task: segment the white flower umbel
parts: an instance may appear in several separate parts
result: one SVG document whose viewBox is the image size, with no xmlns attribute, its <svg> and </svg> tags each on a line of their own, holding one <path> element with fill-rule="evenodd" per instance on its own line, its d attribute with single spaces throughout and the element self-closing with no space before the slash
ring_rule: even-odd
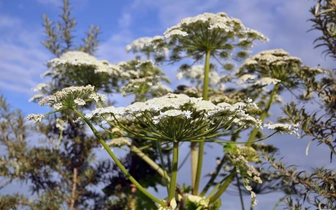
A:
<svg viewBox="0 0 336 210">
<path fill-rule="evenodd" d="M 149 52 L 154 52 L 159 54 L 160 55 L 167 56 L 169 51 L 167 47 L 165 46 L 164 37 L 162 36 L 156 36 L 152 37 L 145 37 L 139 38 L 135 40 L 130 44 L 126 46 L 126 51 L 129 52 L 131 51 L 135 53 L 142 52 L 144 53 Z"/>
<path fill-rule="evenodd" d="M 135 96 L 135 101 L 144 101 L 144 99 L 150 96 L 155 97 L 165 95 L 172 90 L 161 84 L 165 82 L 169 84 L 170 80 L 166 77 L 164 72 L 156 65 L 150 60 L 132 60 L 128 62 L 120 64 L 121 69 L 123 70 L 121 74 L 122 78 L 124 81 L 124 85 L 121 89 L 124 96 L 134 94 Z"/>
<path fill-rule="evenodd" d="M 170 44 L 173 44 L 177 46 L 173 51 L 174 56 L 172 57 L 178 58 L 181 51 L 185 52 L 197 59 L 204 56 L 206 51 L 211 51 L 212 56 L 216 56 L 228 58 L 232 57 L 234 47 L 241 48 L 241 52 L 236 54 L 237 57 L 246 57 L 248 54 L 248 48 L 250 48 L 255 40 L 268 41 L 266 37 L 260 33 L 254 30 L 245 27 L 240 20 L 234 18 L 230 18 L 226 13 L 219 13 L 215 14 L 211 13 L 205 13 L 193 17 L 189 17 L 184 19 L 176 25 L 169 28 L 165 31 L 164 36 L 165 38 L 170 40 Z"/>
<path fill-rule="evenodd" d="M 61 91 L 58 91 L 52 95 L 46 97 L 41 100 L 40 99 L 39 105 L 43 106 L 47 105 L 56 109 L 56 110 L 65 109 L 71 109 L 79 105 L 85 105 L 86 100 L 87 101 L 92 101 L 94 97 L 96 99 L 97 95 L 94 91 L 94 87 L 90 85 L 85 86 L 71 87 L 70 87 L 62 89 Z M 103 99 L 103 97 L 100 98 Z"/>
<path fill-rule="evenodd" d="M 297 80 L 318 74 L 323 73 L 323 70 L 315 68 L 311 68 L 306 66 L 302 66 L 302 61 L 298 57 L 290 56 L 288 52 L 287 52 L 282 49 L 276 49 L 270 50 L 263 51 L 246 60 L 236 73 L 236 75 L 240 77 L 238 84 L 245 80 L 249 79 L 249 83 L 256 85 L 265 85 L 281 83 L 278 85 L 295 86 L 301 82 Z M 251 78 L 253 74 L 254 78 Z"/>
<path fill-rule="evenodd" d="M 194 98 L 181 94 L 169 94 L 162 97 L 152 99 L 145 102 L 136 102 L 124 108 L 120 107 L 118 108 L 112 107 L 96 109 L 92 113 L 85 116 L 90 119 L 94 118 L 96 123 L 103 123 L 105 120 L 113 124 L 117 124 L 134 137 L 151 140 L 174 141 L 186 141 L 199 140 L 205 138 L 211 138 L 223 135 L 223 132 L 216 132 L 235 125 L 241 128 L 247 126 L 259 126 L 261 122 L 244 112 L 244 108 L 248 107 L 248 104 L 241 103 L 233 105 L 215 105 L 209 101 L 205 101 L 199 98 Z M 130 123 L 134 126 L 128 127 Z"/>
<path fill-rule="evenodd" d="M 109 61 L 102 60 L 98 60 L 93 56 L 83 52 L 79 51 L 69 51 L 65 53 L 59 58 L 55 58 L 47 62 L 48 67 L 54 70 L 56 70 L 56 72 L 60 71 L 61 72 L 66 70 L 70 67 L 89 67 L 94 69 L 96 73 L 100 72 L 104 72 L 107 73 L 111 75 L 119 75 L 119 70 L 117 65 L 113 65 L 108 62 Z"/>
<path fill-rule="evenodd" d="M 284 132 L 288 133 L 289 134 L 293 134 L 297 136 L 300 136 L 298 132 L 298 130 L 299 126 L 294 124 L 289 124 L 277 123 L 273 124 L 269 123 L 268 124 L 264 124 L 264 127 L 272 130 L 275 130 L 281 133 Z"/>
<path fill-rule="evenodd" d="M 281 82 L 281 80 L 268 77 L 264 77 L 258 80 L 253 84 L 257 85 L 261 85 L 263 86 L 265 85 L 276 84 L 280 82 Z"/>
<path fill-rule="evenodd" d="M 189 206 L 188 210 L 190 208 L 190 203 L 192 203 L 191 207 L 195 206 L 199 208 L 197 209 L 205 209 L 209 208 L 209 199 L 207 199 L 204 197 L 189 194 L 185 194 L 183 197 L 184 202 L 186 207 L 188 207 Z"/>
</svg>

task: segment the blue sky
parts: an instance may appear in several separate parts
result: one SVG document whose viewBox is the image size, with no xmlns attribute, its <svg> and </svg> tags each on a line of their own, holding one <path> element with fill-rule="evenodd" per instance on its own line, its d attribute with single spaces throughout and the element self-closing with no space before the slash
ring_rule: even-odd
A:
<svg viewBox="0 0 336 210">
<path fill-rule="evenodd" d="M 322 67 L 329 68 L 334 67 L 334 62 L 330 59 L 326 59 L 321 55 L 322 49 L 313 49 L 312 41 L 320 34 L 316 31 L 307 33 L 312 24 L 306 20 L 312 17 L 308 10 L 314 5 L 314 1 L 310 0 L 228 0 L 127 0 L 121 1 L 99 0 L 71 0 L 73 11 L 72 16 L 77 19 L 76 36 L 82 37 L 92 23 L 101 27 L 100 46 L 96 56 L 100 59 L 104 59 L 114 63 L 134 58 L 134 55 L 125 53 L 125 46 L 138 37 L 162 35 L 164 31 L 186 17 L 193 16 L 206 12 L 224 12 L 233 17 L 241 19 L 244 25 L 250 28 L 258 30 L 270 38 L 270 43 L 260 43 L 252 49 L 253 54 L 266 49 L 282 48 L 294 56 L 300 57 L 305 65 L 316 66 L 320 63 Z M 63 0 L 0 0 L 0 91 L 14 108 L 21 108 L 25 115 L 34 112 L 41 112 L 40 107 L 33 103 L 28 103 L 28 99 L 34 95 L 32 88 L 37 84 L 44 81 L 39 77 L 46 69 L 45 62 L 54 57 L 40 44 L 44 37 L 42 23 L 42 13 L 46 14 L 53 20 L 57 20 Z M 306 168 L 318 166 L 328 161 L 329 153 L 323 147 L 313 148 L 309 156 L 304 156 L 308 140 L 298 140 L 284 135 L 272 139 L 267 143 L 274 143 L 282 149 L 281 154 L 285 155 L 285 160 L 301 165 Z M 269 199 L 260 199 L 260 203 L 256 209 L 261 209 L 268 205 Z M 166 73 L 174 81 L 176 69 L 169 69 Z M 238 200 L 225 203 L 233 208 L 238 204 Z M 210 154 L 209 158 L 216 157 L 216 154 Z"/>
</svg>

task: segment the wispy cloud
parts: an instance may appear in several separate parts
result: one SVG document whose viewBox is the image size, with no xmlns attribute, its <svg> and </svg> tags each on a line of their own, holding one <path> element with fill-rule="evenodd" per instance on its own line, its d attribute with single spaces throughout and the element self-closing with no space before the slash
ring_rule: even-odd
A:
<svg viewBox="0 0 336 210">
<path fill-rule="evenodd" d="M 36 0 L 38 3 L 50 6 L 61 6 L 63 4 L 63 0 Z"/>
<path fill-rule="evenodd" d="M 42 31 L 40 28 L 29 28 L 24 25 L 22 20 L 16 17 L 6 16 L 0 16 L 0 33 L 2 33 L 3 38 L 0 42 L 0 76 L 1 80 L 0 85 L 0 89 L 4 91 L 13 91 L 30 95 L 32 94 L 31 88 L 34 87 L 38 80 L 40 75 L 45 69 L 44 64 L 48 57 L 40 42 Z"/>
</svg>

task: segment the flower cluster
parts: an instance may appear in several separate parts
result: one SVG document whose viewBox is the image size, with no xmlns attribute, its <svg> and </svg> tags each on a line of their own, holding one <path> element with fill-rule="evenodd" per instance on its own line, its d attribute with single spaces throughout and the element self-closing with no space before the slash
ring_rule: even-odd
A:
<svg viewBox="0 0 336 210">
<path fill-rule="evenodd" d="M 280 66 L 285 64 L 292 63 L 301 64 L 302 62 L 299 58 L 292 56 L 290 56 L 288 52 L 287 52 L 282 49 L 276 49 L 272 50 L 266 50 L 259 53 L 251 58 L 247 59 L 244 63 L 243 66 L 259 65 L 270 66 L 268 65 L 276 66 Z"/>
<path fill-rule="evenodd" d="M 126 46 L 126 51 L 129 52 L 131 51 L 135 53 L 139 52 L 148 53 L 152 53 L 154 52 L 162 56 L 168 56 L 169 49 L 166 46 L 163 36 L 156 36 L 152 37 L 142 37 L 133 41 L 132 43 Z"/>
<path fill-rule="evenodd" d="M 197 140 L 205 138 L 209 139 L 223 134 L 217 131 L 231 127 L 235 125 L 241 128 L 248 126 L 260 126 L 260 121 L 245 113 L 244 109 L 251 106 L 256 106 L 251 103 L 237 103 L 233 105 L 222 103 L 216 105 L 209 101 L 205 101 L 200 98 L 195 98 L 189 97 L 183 94 L 169 94 L 162 97 L 152 99 L 145 102 L 137 102 L 125 107 L 118 107 L 120 108 L 111 107 L 96 109 L 91 113 L 86 115 L 87 118 L 94 120 L 99 123 L 103 121 L 107 121 L 111 123 L 118 123 L 122 125 L 124 123 L 132 123 L 133 127 L 131 129 L 124 126 L 123 128 L 131 134 L 139 138 L 144 138 L 150 140 L 179 141 L 188 141 Z"/>
<path fill-rule="evenodd" d="M 30 114 L 27 116 L 27 120 L 31 120 L 35 122 L 41 122 L 44 117 L 44 115 L 42 114 Z"/>
<path fill-rule="evenodd" d="M 233 164 L 236 168 L 236 171 L 241 174 L 243 180 L 243 184 L 246 189 L 246 190 L 250 191 L 251 194 L 252 204 L 254 206 L 257 204 L 256 195 L 252 190 L 252 188 L 250 185 L 250 180 L 251 180 L 260 184 L 262 183 L 262 181 L 260 177 L 260 173 L 251 165 L 250 165 L 248 161 L 250 160 L 251 161 L 255 161 L 257 158 L 259 161 L 259 154 L 251 147 L 242 146 L 236 145 L 234 151 L 228 151 L 227 154 Z M 252 157 L 254 158 L 251 160 L 251 156 Z"/>
<path fill-rule="evenodd" d="M 226 33 L 238 31 L 236 30 L 239 29 L 240 35 L 247 35 L 247 38 L 258 39 L 264 41 L 268 41 L 268 38 L 256 31 L 248 28 L 245 28 L 240 20 L 238 19 L 228 17 L 228 15 L 222 12 L 216 14 L 210 13 L 206 13 L 198 15 L 194 17 L 189 17 L 184 19 L 179 23 L 177 25 L 170 28 L 165 31 L 164 36 L 168 38 L 176 36 L 188 36 L 191 32 L 185 29 L 185 27 L 190 26 L 197 24 L 204 24 L 204 26 L 207 26 L 207 30 L 220 30 Z"/>
<path fill-rule="evenodd" d="M 191 208 L 187 206 L 191 205 L 188 203 L 192 203 L 192 207 L 193 206 L 199 207 L 196 209 L 205 209 L 209 208 L 209 199 L 204 198 L 206 197 L 197 196 L 189 194 L 185 194 L 183 197 L 184 201 L 184 203 L 187 207 L 187 209 Z"/>
<path fill-rule="evenodd" d="M 120 68 L 122 70 L 121 77 L 123 79 L 124 85 L 121 89 L 124 96 L 128 94 L 142 95 L 144 96 L 148 94 L 155 96 L 161 96 L 167 93 L 173 91 L 169 87 L 164 85 L 163 82 L 170 83 L 169 79 L 165 76 L 164 72 L 150 60 L 132 60 L 130 61 L 117 64 Z"/>
<path fill-rule="evenodd" d="M 109 61 L 102 60 L 98 60 L 93 56 L 83 52 L 79 51 L 68 51 L 63 54 L 60 58 L 55 58 L 47 62 L 48 67 L 55 70 L 65 70 L 70 67 L 89 67 L 94 69 L 96 73 L 100 72 L 104 72 L 109 74 L 112 75 L 119 75 L 119 69 L 117 65 L 113 65 L 108 62 Z"/>
<path fill-rule="evenodd" d="M 269 128 L 267 129 L 275 130 L 279 132 L 285 132 L 289 134 L 293 134 L 299 137 L 300 136 L 298 132 L 299 130 L 299 125 L 293 124 L 292 124 L 274 123 L 276 124 L 267 123 L 269 124 L 264 124 L 264 127 Z"/>
<path fill-rule="evenodd" d="M 203 57 L 206 51 L 211 52 L 211 56 L 218 56 L 222 58 L 231 58 L 234 50 L 237 46 L 241 50 L 235 54 L 235 58 L 239 59 L 247 57 L 249 53 L 248 48 L 252 47 L 255 40 L 259 40 L 265 42 L 269 39 L 257 31 L 245 27 L 240 20 L 234 18 L 230 18 L 226 13 L 219 13 L 215 14 L 211 13 L 205 13 L 193 17 L 189 17 L 184 19 L 176 25 L 166 30 L 164 34 L 164 37 L 169 40 L 169 44 L 176 47 L 173 48 L 171 58 L 175 59 L 179 59 L 183 58 L 179 54 L 183 51 L 197 60 Z"/>
<path fill-rule="evenodd" d="M 46 97 L 39 101 L 39 105 L 43 106 L 47 105 L 57 110 L 64 109 L 71 109 L 77 106 L 81 106 L 85 105 L 87 101 L 95 101 L 97 102 L 106 100 L 106 96 L 94 92 L 94 87 L 90 85 L 86 85 L 88 86 L 69 87 L 56 92 L 52 95 Z"/>
<path fill-rule="evenodd" d="M 239 76 L 237 83 L 247 82 L 254 85 L 263 85 L 275 84 L 280 83 L 289 86 L 294 86 L 298 84 L 300 78 L 304 78 L 318 74 L 323 72 L 323 70 L 316 68 L 310 68 L 306 66 L 301 66 L 302 62 L 299 58 L 289 55 L 289 53 L 281 49 L 275 49 L 273 50 L 269 50 L 263 51 L 250 58 L 247 59 L 236 73 L 237 76 Z"/>
</svg>

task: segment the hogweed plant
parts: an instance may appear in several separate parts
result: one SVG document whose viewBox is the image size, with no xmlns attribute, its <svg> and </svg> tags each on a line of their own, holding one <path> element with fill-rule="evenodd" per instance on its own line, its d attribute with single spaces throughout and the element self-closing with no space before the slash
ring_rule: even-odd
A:
<svg viewBox="0 0 336 210">
<path fill-rule="evenodd" d="M 83 86 L 66 88 L 42 99 L 39 105 L 47 105 L 55 110 L 45 115 L 65 110 L 72 111 L 82 119 L 89 127 L 111 157 L 130 181 L 143 193 L 151 199 L 159 204 L 162 209 L 174 209 L 174 204 L 178 202 L 176 193 L 179 152 L 179 146 L 181 142 L 197 142 L 201 141 L 214 142 L 225 145 L 228 142 L 222 141 L 218 138 L 232 133 L 229 129 L 233 127 L 237 130 L 247 127 L 259 127 L 261 124 L 259 120 L 245 113 L 244 109 L 250 106 L 256 107 L 252 102 L 248 103 L 239 103 L 232 105 L 225 103 L 221 103 L 216 105 L 200 98 L 194 98 L 181 94 L 169 94 L 160 98 L 156 98 L 143 102 L 137 102 L 125 107 L 114 107 L 98 108 L 87 114 L 82 113 L 79 108 L 87 102 L 95 101 L 100 102 L 106 98 L 94 92 L 94 86 Z M 101 132 L 94 125 L 96 124 L 107 131 L 117 127 L 125 131 L 125 137 L 136 138 L 163 143 L 171 144 L 173 148 L 171 171 L 170 176 L 165 168 L 155 165 L 156 169 L 163 171 L 163 175 L 168 183 L 167 187 L 168 197 L 165 199 L 160 199 L 151 194 L 136 181 L 128 172 L 115 155 L 103 138 Z M 248 162 L 244 154 L 240 154 L 241 148 L 237 146 L 231 157 L 235 166 L 236 173 L 242 173 L 244 170 L 244 177 L 259 182 L 258 173 Z M 220 195 L 224 192 L 227 186 L 225 184 L 219 184 L 207 197 L 203 196 L 199 197 L 195 196 L 185 195 L 189 202 L 199 206 L 204 209 L 209 207 L 213 203 L 217 201 Z M 41 121 L 44 115 L 38 114 L 31 114 L 27 118 L 36 121 Z M 125 138 L 118 143 L 128 146 L 133 147 L 133 151 L 142 152 L 133 146 Z M 248 190 L 248 180 L 244 183 Z M 251 191 L 252 198 L 256 197 Z"/>
<path fill-rule="evenodd" d="M 233 63 L 221 63 L 221 59 L 241 60 L 249 55 L 248 49 L 253 46 L 255 40 L 269 41 L 264 35 L 243 25 L 240 20 L 228 17 L 225 13 L 212 14 L 206 13 L 191 18 L 187 18 L 166 31 L 162 37 L 140 38 L 127 46 L 127 51 L 145 54 L 147 60 L 135 60 L 114 65 L 96 59 L 92 56 L 79 52 L 70 52 L 48 62 L 49 66 L 53 71 L 47 74 L 57 81 L 58 71 L 66 75 L 68 71 L 74 73 L 64 79 L 70 83 L 71 77 L 82 77 L 76 87 L 69 87 L 66 82 L 65 88 L 46 97 L 39 96 L 40 104 L 50 106 L 53 110 L 46 114 L 32 114 L 27 117 L 32 120 L 41 121 L 45 115 L 66 111 L 75 115 L 85 122 L 116 164 L 129 180 L 145 195 L 159 205 L 159 209 L 173 209 L 177 208 L 196 209 L 219 209 L 220 197 L 226 190 L 235 177 L 239 175 L 243 180 L 243 186 L 251 193 L 252 205 L 256 205 L 256 195 L 250 186 L 251 182 L 261 183 L 260 173 L 249 163 L 259 159 L 259 154 L 251 147 L 252 143 L 268 138 L 257 138 L 258 131 L 262 126 L 274 130 L 268 137 L 278 132 L 296 133 L 296 126 L 289 124 L 262 124 L 281 86 L 297 86 L 300 81 L 290 79 L 293 74 L 298 75 L 301 69 L 300 60 L 289 56 L 286 52 L 279 50 L 259 54 L 246 61 L 236 73 L 239 78 L 238 83 L 260 88 L 273 84 L 273 90 L 266 105 L 261 109 L 250 99 L 245 98 L 244 102 L 235 99 L 233 103 L 227 103 L 215 98 L 209 102 L 209 87 L 219 87 L 219 92 L 224 88 L 222 83 L 228 78 L 220 77 L 211 67 L 210 60 L 214 59 L 226 69 L 233 70 Z M 204 58 L 204 66 L 191 66 L 180 72 L 179 76 L 195 79 L 202 90 L 202 97 L 192 97 L 182 94 L 171 94 L 167 88 L 159 87 L 161 81 L 168 81 L 161 70 L 149 59 L 153 57 L 162 62 L 167 53 L 170 48 L 170 61 L 178 61 L 184 58 L 192 58 L 196 63 Z M 167 189 L 167 199 L 158 198 L 150 193 L 129 173 L 110 148 L 111 146 L 128 147 L 130 152 L 134 152 L 162 176 Z M 213 175 L 202 191 L 199 193 L 205 142 L 223 146 L 223 160 L 230 160 L 231 173 L 216 184 L 209 194 L 208 192 L 221 167 Z M 96 92 L 105 86 L 94 87 L 94 83 L 89 81 L 91 74 L 105 80 L 107 87 L 116 86 L 117 77 L 126 84 L 120 89 L 126 94 L 135 94 L 135 103 L 125 107 L 104 106 L 102 102 L 106 97 Z M 179 154 L 179 147 L 183 141 L 191 143 L 192 176 L 191 183 L 192 194 L 181 193 L 177 181 Z M 155 144 L 161 163 L 156 163 L 141 149 L 131 142 L 133 138 Z M 246 142 L 234 142 L 240 132 L 250 128 L 254 129 Z M 162 145 L 172 148 L 172 155 L 167 157 L 170 161 L 164 162 Z M 95 103 L 100 107 L 88 113 L 83 111 L 83 107 L 87 108 L 94 107 L 85 105 Z M 80 68 L 90 68 L 90 75 L 83 75 Z M 49 86 L 41 84 L 37 89 L 42 90 Z M 157 98 L 146 100 L 148 94 Z M 159 89 L 161 94 L 153 95 Z M 231 141 L 224 138 L 231 135 Z M 224 165 L 222 160 L 218 166 Z M 154 82 L 158 87 L 154 88 Z"/>
<path fill-rule="evenodd" d="M 164 34 L 165 38 L 168 39 L 168 45 L 172 48 L 172 52 L 170 56 L 170 60 L 177 61 L 186 58 L 192 58 L 196 62 L 204 59 L 203 84 L 203 90 L 202 97 L 204 100 L 208 100 L 209 77 L 210 71 L 210 61 L 211 57 L 217 60 L 225 68 L 229 70 L 233 69 L 234 65 L 231 63 L 222 64 L 220 60 L 223 59 L 233 58 L 237 60 L 247 57 L 249 53 L 248 49 L 253 46 L 254 40 L 268 41 L 267 37 L 256 31 L 245 27 L 239 19 L 231 18 L 226 13 L 219 13 L 215 14 L 209 13 L 205 13 L 197 16 L 184 19 L 176 25 L 166 30 Z M 192 178 L 192 184 L 193 194 L 197 195 L 200 182 L 201 172 L 204 150 L 204 142 L 199 142 L 198 149 L 196 143 L 191 143 L 191 156 Z"/>
</svg>

